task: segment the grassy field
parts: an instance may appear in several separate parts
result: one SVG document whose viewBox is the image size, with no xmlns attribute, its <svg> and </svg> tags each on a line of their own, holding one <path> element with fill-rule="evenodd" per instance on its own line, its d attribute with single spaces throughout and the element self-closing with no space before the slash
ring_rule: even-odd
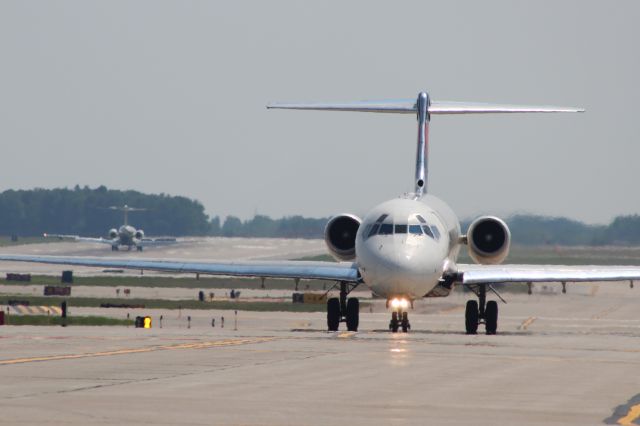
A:
<svg viewBox="0 0 640 426">
<path fill-rule="evenodd" d="M 134 320 L 119 319 L 96 316 L 70 316 L 65 319 L 66 325 L 73 326 L 73 325 L 82 326 L 134 326 Z M 35 315 L 10 315 L 5 317 L 6 325 L 24 325 L 47 326 L 62 325 L 63 319 L 59 316 Z"/>
<path fill-rule="evenodd" d="M 511 247 L 510 253 L 504 264 L 535 264 L 570 265 L 640 265 L 640 247 L 608 246 L 597 247 L 593 246 L 577 246 L 573 247 L 563 246 L 520 246 L 516 245 Z M 300 260 L 333 261 L 332 257 L 327 254 L 304 258 Z M 458 263 L 473 263 L 464 247 L 460 253 Z"/>
<path fill-rule="evenodd" d="M 171 288 L 216 289 L 261 289 L 261 283 L 260 279 L 249 278 L 207 277 L 201 276 L 198 281 L 194 275 L 182 277 L 132 276 L 101 276 L 83 277 L 75 276 L 73 286 L 99 286 L 122 287 L 148 287 Z M 28 284 L 39 285 L 61 285 L 59 276 L 46 276 L 34 275 L 31 282 L 7 281 L 4 276 L 0 278 L 0 284 L 7 285 L 24 285 Z M 299 287 L 300 291 L 312 290 L 317 291 L 327 290 L 334 284 L 323 281 L 315 280 L 300 281 Z M 295 286 L 294 280 L 276 279 L 266 279 L 265 284 L 265 289 L 274 289 L 293 290 Z"/>
<path fill-rule="evenodd" d="M 46 239 L 43 237 L 19 237 L 18 241 L 16 242 L 11 241 L 11 236 L 0 236 L 0 247 L 9 246 L 14 246 L 27 244 L 42 243 L 58 242 L 60 240 L 54 239 Z"/>
<path fill-rule="evenodd" d="M 318 312 L 325 311 L 326 307 L 324 303 L 318 304 L 308 304 L 285 302 L 273 302 L 269 301 L 259 302 L 225 301 L 201 302 L 194 300 L 177 300 L 106 298 L 63 297 L 14 295 L 10 296 L 4 295 L 0 298 L 0 305 L 6 305 L 11 300 L 27 301 L 31 305 L 37 306 L 60 305 L 65 299 L 70 309 L 74 307 L 99 307 L 103 304 L 112 304 L 116 305 L 125 304 L 135 306 L 142 306 L 146 309 L 201 309 L 259 311 Z"/>
</svg>

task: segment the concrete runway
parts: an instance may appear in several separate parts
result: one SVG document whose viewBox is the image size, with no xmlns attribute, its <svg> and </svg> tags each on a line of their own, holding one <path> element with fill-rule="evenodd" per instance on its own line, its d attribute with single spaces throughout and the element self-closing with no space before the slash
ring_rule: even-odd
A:
<svg viewBox="0 0 640 426">
<path fill-rule="evenodd" d="M 393 335 L 387 332 L 388 314 L 362 312 L 360 333 L 326 333 L 324 314 L 239 312 L 238 330 L 234 332 L 232 311 L 172 311 L 138 311 L 131 314 L 152 314 L 155 328 L 148 330 L 115 327 L 93 328 L 0 327 L 0 424 L 67 424 L 310 425 L 347 424 L 354 425 L 455 424 L 494 425 L 498 424 L 551 425 L 635 424 L 640 416 L 640 336 L 639 289 L 631 290 L 624 284 L 570 285 L 568 294 L 507 295 L 509 304 L 500 304 L 499 336 L 467 336 L 462 333 L 465 295 L 458 293 L 445 299 L 421 301 L 411 315 L 412 333 Z M 125 310 L 101 310 L 113 316 L 126 316 Z M 72 314 L 96 313 L 90 309 L 74 308 Z M 220 329 L 220 316 L 226 316 L 226 328 Z M 159 329 L 158 317 L 164 315 L 163 328 Z M 211 328 L 211 317 L 216 317 L 216 328 Z M 192 328 L 188 329 L 186 317 L 190 315 Z"/>
</svg>

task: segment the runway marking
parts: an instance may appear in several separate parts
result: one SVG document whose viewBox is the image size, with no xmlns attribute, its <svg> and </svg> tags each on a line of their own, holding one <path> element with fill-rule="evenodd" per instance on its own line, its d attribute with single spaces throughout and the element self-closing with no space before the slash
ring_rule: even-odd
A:
<svg viewBox="0 0 640 426">
<path fill-rule="evenodd" d="M 617 423 L 624 426 L 633 425 L 635 424 L 635 420 L 637 420 L 640 416 L 640 404 L 636 404 L 630 408 L 626 416 L 623 417 L 617 420 Z"/>
<path fill-rule="evenodd" d="M 597 320 L 601 319 L 618 310 L 622 306 L 613 306 L 606 309 L 595 315 L 593 315 L 591 319 L 596 320 Z"/>
<path fill-rule="evenodd" d="M 140 348 L 132 348 L 109 351 L 88 353 L 59 355 L 46 356 L 5 360 L 0 360 L 0 366 L 36 362 L 76 359 L 120 355 L 153 352 L 167 350 L 196 349 L 204 349 L 216 347 L 221 347 L 234 346 L 259 343 L 275 340 L 275 338 L 252 338 L 250 339 L 230 339 L 218 341 L 203 342 L 156 346 Z"/>
<path fill-rule="evenodd" d="M 536 317 L 529 317 L 529 318 L 522 322 L 523 323 L 519 326 L 519 330 L 527 330 L 527 328 L 538 318 Z"/>
<path fill-rule="evenodd" d="M 343 332 L 339 334 L 338 333 L 338 338 L 350 338 L 355 336 L 355 332 Z"/>
<path fill-rule="evenodd" d="M 35 306 L 19 305 L 10 306 L 16 313 L 25 315 L 26 314 L 44 314 L 51 313 L 59 315 L 61 314 L 61 308 L 54 306 Z"/>
<path fill-rule="evenodd" d="M 615 424 L 624 426 L 637 424 L 636 422 L 640 417 L 640 394 L 633 397 L 623 404 L 615 408 L 613 413 L 608 419 L 604 419 L 604 423 L 613 425 Z"/>
</svg>

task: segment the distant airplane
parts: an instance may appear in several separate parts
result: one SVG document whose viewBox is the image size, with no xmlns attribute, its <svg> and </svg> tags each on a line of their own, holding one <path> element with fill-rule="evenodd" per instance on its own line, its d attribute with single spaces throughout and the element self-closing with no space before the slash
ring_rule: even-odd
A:
<svg viewBox="0 0 640 426">
<path fill-rule="evenodd" d="M 154 239 L 146 238 L 143 230 L 134 227 L 128 224 L 128 212 L 143 211 L 147 209 L 130 207 L 127 204 L 121 207 L 115 206 L 108 207 L 107 209 L 121 211 L 124 213 L 124 224 L 117 229 L 113 228 L 108 233 L 109 238 L 101 238 L 83 237 L 76 235 L 52 234 L 45 233 L 43 237 L 50 238 L 70 238 L 78 241 L 91 242 L 111 245 L 112 251 L 117 251 L 122 247 L 127 247 L 130 251 L 134 246 L 138 251 L 142 251 L 145 246 L 154 246 L 167 245 L 176 243 L 176 238 L 160 238 Z"/>
<path fill-rule="evenodd" d="M 330 331 L 338 330 L 340 322 L 345 322 L 349 331 L 357 331 L 359 324 L 359 301 L 356 297 L 347 298 L 350 292 L 364 283 L 376 295 L 385 299 L 392 311 L 389 327 L 393 332 L 410 330 L 408 311 L 415 300 L 425 297 L 441 297 L 449 295 L 455 284 L 460 284 L 474 292 L 478 299 L 466 302 L 465 329 L 468 334 L 476 334 L 479 324 L 484 324 L 487 334 L 496 334 L 498 321 L 498 306 L 496 300 L 486 301 L 491 292 L 501 298 L 491 284 L 500 283 L 562 282 L 564 291 L 567 282 L 608 281 L 631 281 L 640 279 L 640 268 L 603 266 L 584 267 L 499 265 L 509 253 L 511 234 L 505 222 L 495 216 L 482 216 L 471 222 L 466 235 L 462 235 L 459 221 L 453 212 L 444 202 L 427 192 L 428 126 L 432 115 L 445 114 L 583 112 L 576 108 L 522 106 L 443 102 L 432 102 L 427 92 L 421 92 L 415 100 L 362 102 L 335 104 L 272 104 L 268 108 L 415 114 L 418 122 L 417 154 L 413 192 L 379 204 L 361 219 L 353 214 L 341 214 L 330 219 L 325 228 L 325 240 L 330 253 L 341 263 L 292 261 L 248 262 L 186 262 L 151 260 L 114 260 L 94 258 L 14 255 L 0 255 L 0 260 L 139 269 L 219 275 L 311 279 L 335 281 L 341 297 L 329 299 L 327 305 L 327 324 Z M 477 265 L 457 264 L 458 252 L 464 244 Z M 357 174 L 357 159 L 353 167 Z"/>
</svg>

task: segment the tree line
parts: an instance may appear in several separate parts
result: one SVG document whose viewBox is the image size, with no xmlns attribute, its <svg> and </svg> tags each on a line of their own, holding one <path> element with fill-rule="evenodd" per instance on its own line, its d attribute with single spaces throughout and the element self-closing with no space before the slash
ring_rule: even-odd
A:
<svg viewBox="0 0 640 426">
<path fill-rule="evenodd" d="M 107 209 L 111 206 L 122 206 L 126 204 L 132 207 L 145 208 L 145 211 L 133 212 L 129 213 L 129 222 L 138 228 L 142 228 L 147 235 L 206 235 L 210 226 L 204 207 L 197 201 L 184 197 L 162 194 L 152 195 L 134 191 L 111 190 L 103 186 L 94 189 L 76 186 L 72 189 L 63 188 L 55 189 L 9 190 L 0 193 L 0 235 L 36 236 L 45 233 L 70 234 L 88 236 L 103 236 L 112 228 L 117 228 L 123 224 L 123 213 Z"/>
<path fill-rule="evenodd" d="M 324 227 L 329 218 L 307 218 L 300 216 L 293 216 L 276 219 L 263 215 L 257 215 L 246 221 L 234 216 L 227 216 L 224 220 L 217 216 L 209 218 L 200 202 L 185 197 L 162 194 L 146 194 L 136 191 L 124 191 L 108 189 L 103 186 L 94 189 L 76 186 L 72 189 L 63 188 L 55 189 L 9 190 L 0 193 L 0 235 L 36 236 L 46 232 L 92 236 L 104 236 L 108 229 L 120 226 L 123 221 L 122 213 L 107 208 L 126 205 L 147 209 L 143 211 L 130 213 L 129 223 L 144 230 L 147 235 L 164 236 L 204 236 L 298 238 L 322 238 Z M 640 215 L 618 216 L 609 225 L 590 225 L 566 218 L 529 215 L 516 215 L 506 219 L 511 231 L 514 244 L 528 245 L 593 245 L 640 245 Z M 462 230 L 466 230 L 470 221 L 463 221 Z"/>
</svg>

